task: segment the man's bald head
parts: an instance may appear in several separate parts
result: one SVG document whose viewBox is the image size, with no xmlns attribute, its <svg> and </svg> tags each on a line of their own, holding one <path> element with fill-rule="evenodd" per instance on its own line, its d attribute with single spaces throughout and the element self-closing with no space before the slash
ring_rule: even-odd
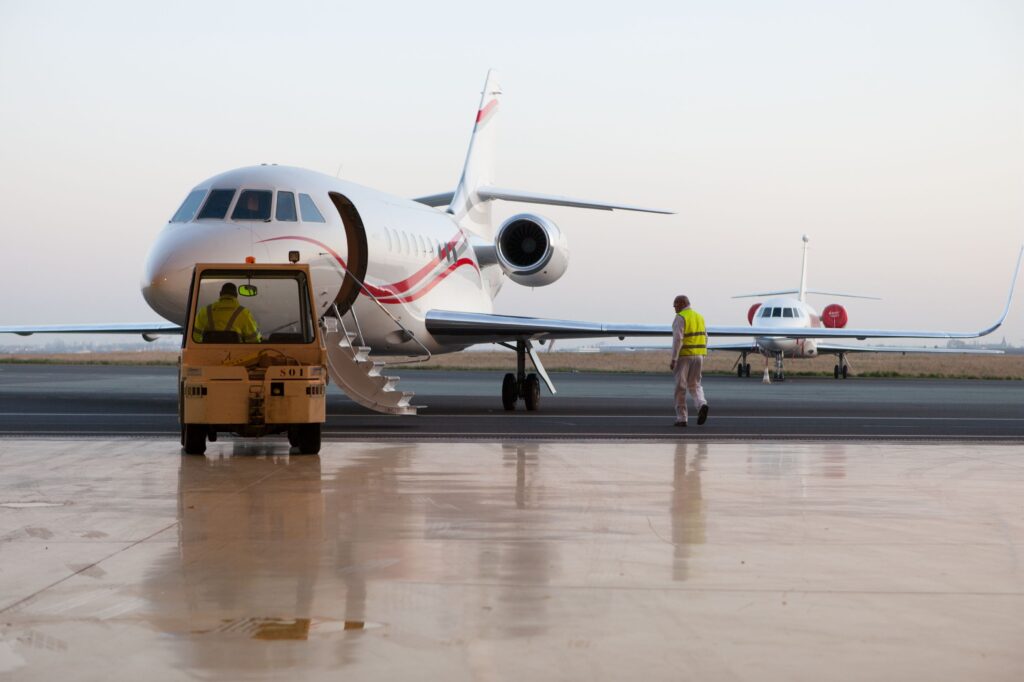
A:
<svg viewBox="0 0 1024 682">
<path fill-rule="evenodd" d="M 686 308 L 690 306 L 690 301 L 687 295 L 677 295 L 673 302 L 673 307 L 677 313 Z"/>
</svg>

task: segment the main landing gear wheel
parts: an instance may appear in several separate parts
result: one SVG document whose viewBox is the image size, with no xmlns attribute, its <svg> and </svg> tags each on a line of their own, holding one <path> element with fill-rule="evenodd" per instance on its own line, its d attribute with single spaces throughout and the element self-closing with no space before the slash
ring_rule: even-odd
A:
<svg viewBox="0 0 1024 682">
<path fill-rule="evenodd" d="M 842 367 L 841 372 L 842 377 L 844 380 L 848 378 L 848 370 L 849 370 L 848 366 L 844 364 Z"/>
<path fill-rule="evenodd" d="M 503 380 L 502 389 L 502 400 L 503 406 L 506 411 L 514 411 L 519 397 L 517 388 L 517 384 L 515 375 L 511 373 L 506 373 Z"/>
<path fill-rule="evenodd" d="M 737 366 L 737 374 L 738 378 L 743 378 L 744 376 L 744 369 L 745 365 L 744 364 L 740 364 L 738 365 Z"/>
<path fill-rule="evenodd" d="M 540 398 L 540 380 L 537 374 L 526 374 L 526 356 L 528 349 L 527 341 L 517 341 L 515 349 L 517 357 L 517 373 L 508 373 L 504 376 L 502 386 L 502 403 L 505 411 L 515 411 L 518 400 L 523 400 L 527 411 L 535 411 L 539 408 Z"/>
<path fill-rule="evenodd" d="M 531 373 L 527 376 L 524 387 L 524 393 L 523 397 L 527 411 L 535 411 L 539 408 L 540 396 L 540 381 L 536 374 Z"/>
<path fill-rule="evenodd" d="M 840 375 L 840 368 L 838 364 L 834 366 L 834 379 L 838 379 Z"/>
<path fill-rule="evenodd" d="M 205 424 L 185 424 L 183 427 L 183 445 L 185 453 L 191 455 L 203 455 L 206 449 L 207 427 Z"/>
<path fill-rule="evenodd" d="M 745 363 L 744 366 L 744 376 L 748 378 L 751 376 L 751 367 L 750 363 Z"/>
</svg>

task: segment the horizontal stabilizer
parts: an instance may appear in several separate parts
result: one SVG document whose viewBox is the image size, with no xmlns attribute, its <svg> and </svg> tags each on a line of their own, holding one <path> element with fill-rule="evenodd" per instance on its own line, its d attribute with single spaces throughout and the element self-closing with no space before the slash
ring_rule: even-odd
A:
<svg viewBox="0 0 1024 682">
<path fill-rule="evenodd" d="M 782 291 L 762 292 L 732 296 L 733 299 L 763 297 L 767 297 L 787 295 L 798 294 L 798 290 L 786 290 Z"/>
<path fill-rule="evenodd" d="M 819 291 L 815 290 L 809 290 L 805 293 L 810 294 L 822 295 L 836 297 L 852 298 L 868 300 L 883 300 L 879 297 L 862 295 L 856 295 L 832 292 Z"/>
<path fill-rule="evenodd" d="M 734 296 L 731 298 L 735 299 L 777 296 L 799 294 L 799 290 L 785 290 L 783 291 L 778 291 L 754 293 Z M 831 292 L 813 290 L 809 290 L 804 293 L 809 294 L 823 295 L 837 297 L 853 298 L 869 300 L 882 300 L 881 298 L 872 296 L 855 295 Z"/>
<path fill-rule="evenodd" d="M 621 210 L 662 214 L 674 214 L 674 212 L 667 210 L 577 199 L 561 196 L 543 194 L 485 186 L 476 189 L 476 194 L 480 200 L 485 201 L 498 199 L 508 201 L 600 210 Z M 416 202 L 434 207 L 449 206 L 455 195 L 454 191 L 415 198 Z"/>
<path fill-rule="evenodd" d="M 674 214 L 674 211 L 628 205 L 575 199 L 567 197 L 514 190 L 503 188 L 485 186 L 477 188 L 477 193 L 480 198 L 486 200 L 498 199 L 508 201 L 591 209 L 602 210 L 622 210 L 663 214 Z"/>
</svg>

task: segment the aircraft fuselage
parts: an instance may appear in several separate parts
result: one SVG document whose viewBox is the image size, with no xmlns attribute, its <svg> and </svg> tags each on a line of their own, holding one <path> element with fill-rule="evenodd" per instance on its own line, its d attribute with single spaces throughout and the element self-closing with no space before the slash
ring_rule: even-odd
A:
<svg viewBox="0 0 1024 682">
<path fill-rule="evenodd" d="M 806 303 L 796 298 L 784 297 L 777 297 L 765 301 L 755 313 L 754 322 L 761 327 L 770 327 L 791 328 L 796 327 L 813 328 L 822 326 L 818 313 Z M 818 357 L 817 340 L 810 338 L 806 339 L 781 336 L 758 336 L 755 340 L 762 352 L 773 355 L 781 352 L 786 358 L 809 358 Z"/>
<path fill-rule="evenodd" d="M 501 273 L 493 266 L 481 268 L 470 242 L 472 235 L 460 228 L 452 215 L 418 203 L 304 169 L 267 165 L 232 170 L 199 183 L 182 208 L 160 232 L 147 258 L 142 285 L 143 296 L 153 310 L 171 322 L 183 324 L 192 269 L 196 262 L 244 262 L 250 256 L 258 263 L 288 262 L 289 251 L 299 251 L 300 262 L 310 264 L 319 316 L 337 303 L 344 313 L 352 308 L 367 342 L 376 353 L 413 354 L 422 352 L 381 309 L 382 305 L 434 353 L 458 349 L 438 344 L 424 328 L 424 315 L 430 308 L 491 313 L 493 299 L 501 285 Z"/>
</svg>

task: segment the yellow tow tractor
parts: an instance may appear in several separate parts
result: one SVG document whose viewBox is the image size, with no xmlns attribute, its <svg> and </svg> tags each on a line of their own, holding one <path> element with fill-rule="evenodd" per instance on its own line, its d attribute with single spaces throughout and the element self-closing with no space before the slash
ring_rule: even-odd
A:
<svg viewBox="0 0 1024 682">
<path fill-rule="evenodd" d="M 326 416 L 327 355 L 316 313 L 309 266 L 297 264 L 298 252 L 289 253 L 289 264 L 196 264 L 193 274 L 179 372 L 179 414 L 182 446 L 187 454 L 204 454 L 208 440 L 215 441 L 219 431 L 249 437 L 286 433 L 290 444 L 304 454 L 317 454 L 321 446 L 321 428 Z"/>
</svg>

